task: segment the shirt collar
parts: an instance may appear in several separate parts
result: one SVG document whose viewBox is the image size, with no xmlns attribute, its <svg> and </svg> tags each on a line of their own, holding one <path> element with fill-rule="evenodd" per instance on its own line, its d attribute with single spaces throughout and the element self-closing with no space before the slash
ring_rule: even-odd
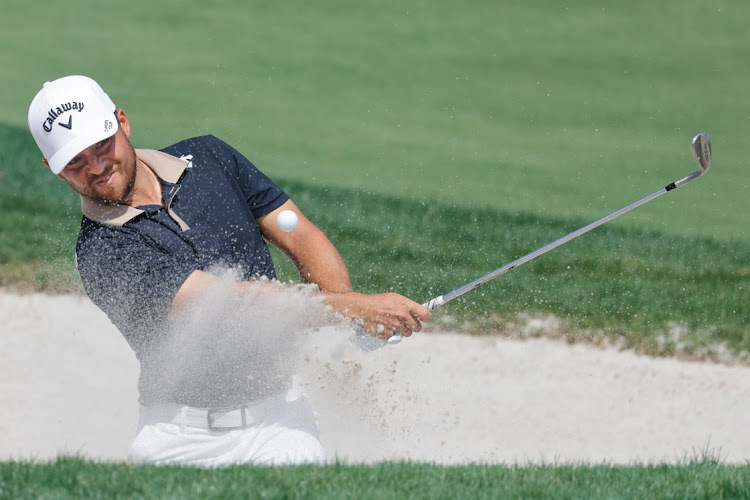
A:
<svg viewBox="0 0 750 500">
<path fill-rule="evenodd" d="M 81 195 L 81 202 L 83 214 L 90 219 L 105 224 L 116 226 L 121 226 L 140 214 L 144 211 L 128 205 L 106 204 Z M 157 150 L 135 149 L 136 156 L 162 180 L 172 183 L 177 183 L 187 167 L 188 161 L 178 158 Z"/>
</svg>

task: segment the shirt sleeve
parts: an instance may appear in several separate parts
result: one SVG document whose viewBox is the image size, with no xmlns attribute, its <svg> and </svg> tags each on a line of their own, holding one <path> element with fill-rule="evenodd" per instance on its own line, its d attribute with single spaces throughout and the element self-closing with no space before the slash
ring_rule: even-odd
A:
<svg viewBox="0 0 750 500">
<path fill-rule="evenodd" d="M 232 160 L 221 164 L 230 166 L 242 192 L 253 215 L 256 219 L 271 212 L 285 203 L 290 198 L 279 186 L 261 171 L 241 153 L 228 144 L 215 137 L 210 136 L 210 140 L 215 149 L 221 151 L 221 155 Z"/>
<path fill-rule="evenodd" d="M 125 227 L 115 227 L 105 226 L 85 218 L 76 251 L 76 263 L 86 293 L 97 306 L 104 311 L 138 353 L 140 343 L 152 338 L 155 331 L 165 324 L 171 303 L 187 277 L 200 266 L 196 256 L 185 250 L 181 256 L 168 253 L 156 243 Z"/>
</svg>

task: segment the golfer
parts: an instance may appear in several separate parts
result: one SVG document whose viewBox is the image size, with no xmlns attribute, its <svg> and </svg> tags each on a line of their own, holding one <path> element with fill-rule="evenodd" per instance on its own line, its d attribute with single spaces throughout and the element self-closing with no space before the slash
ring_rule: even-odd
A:
<svg viewBox="0 0 750 500">
<path fill-rule="evenodd" d="M 76 248 L 77 267 L 87 295 L 106 314 L 123 335 L 140 361 L 139 398 L 141 409 L 138 432 L 128 455 L 132 461 L 162 464 L 185 464 L 211 467 L 241 463 L 277 465 L 322 462 L 324 457 L 314 412 L 300 388 L 285 383 L 254 385 L 248 371 L 263 369 L 263 357 L 254 356 L 255 367 L 246 366 L 248 357 L 226 352 L 203 363 L 188 363 L 180 370 L 167 370 L 163 363 L 164 346 L 176 346 L 183 340 L 173 325 L 197 307 L 227 281 L 214 270 L 231 270 L 237 278 L 231 284 L 233 295 L 262 302 L 263 294 L 291 293 L 273 282 L 275 273 L 266 240 L 292 259 L 304 281 L 316 285 L 322 299 L 333 311 L 360 323 L 371 334 L 385 339 L 397 333 L 407 336 L 422 329 L 420 321 L 429 321 L 430 313 L 424 306 L 395 293 L 365 295 L 353 291 L 344 261 L 327 237 L 303 215 L 289 196 L 234 148 L 212 136 L 189 138 L 158 151 L 134 149 L 130 141 L 131 123 L 96 82 L 85 76 L 68 76 L 44 84 L 31 103 L 28 115 L 29 128 L 49 169 L 81 196 L 83 216 Z M 282 210 L 293 210 L 300 220 L 296 230 L 283 232 L 274 221 Z M 207 327 L 213 348 L 221 348 L 223 327 L 221 322 Z"/>
</svg>

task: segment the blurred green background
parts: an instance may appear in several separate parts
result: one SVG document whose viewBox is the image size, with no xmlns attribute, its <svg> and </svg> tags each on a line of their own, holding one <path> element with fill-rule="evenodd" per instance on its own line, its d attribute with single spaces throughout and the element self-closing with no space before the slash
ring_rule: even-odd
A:
<svg viewBox="0 0 750 500">
<path fill-rule="evenodd" d="M 159 147 L 193 134 L 214 133 L 236 146 L 269 174 L 327 186 L 354 187 L 416 199 L 437 199 L 461 205 L 484 205 L 547 216 L 598 218 L 694 170 L 688 142 L 701 129 L 712 133 L 716 170 L 697 184 L 623 218 L 615 224 L 647 225 L 682 234 L 745 239 L 750 218 L 747 197 L 748 108 L 745 104 L 750 75 L 746 57 L 750 42 L 750 3 L 739 1 L 596 2 L 398 1 L 317 1 L 120 2 L 85 0 L 34 3 L 6 0 L 3 6 L 0 61 L 0 123 L 24 127 L 28 103 L 44 81 L 79 72 L 96 78 L 135 124 L 133 141 L 139 147 Z"/>
</svg>

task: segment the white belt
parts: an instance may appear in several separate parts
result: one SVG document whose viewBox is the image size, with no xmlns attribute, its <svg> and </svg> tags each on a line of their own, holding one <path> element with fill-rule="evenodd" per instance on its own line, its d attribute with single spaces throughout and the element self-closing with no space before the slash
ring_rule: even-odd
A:
<svg viewBox="0 0 750 500">
<path fill-rule="evenodd" d="M 246 405 L 224 408 L 197 408 L 172 404 L 165 404 L 154 406 L 142 406 L 142 413 L 146 416 L 163 422 L 172 423 L 216 431 L 226 431 L 248 427 L 263 421 L 279 403 L 285 399 L 283 395 L 252 402 Z"/>
</svg>

